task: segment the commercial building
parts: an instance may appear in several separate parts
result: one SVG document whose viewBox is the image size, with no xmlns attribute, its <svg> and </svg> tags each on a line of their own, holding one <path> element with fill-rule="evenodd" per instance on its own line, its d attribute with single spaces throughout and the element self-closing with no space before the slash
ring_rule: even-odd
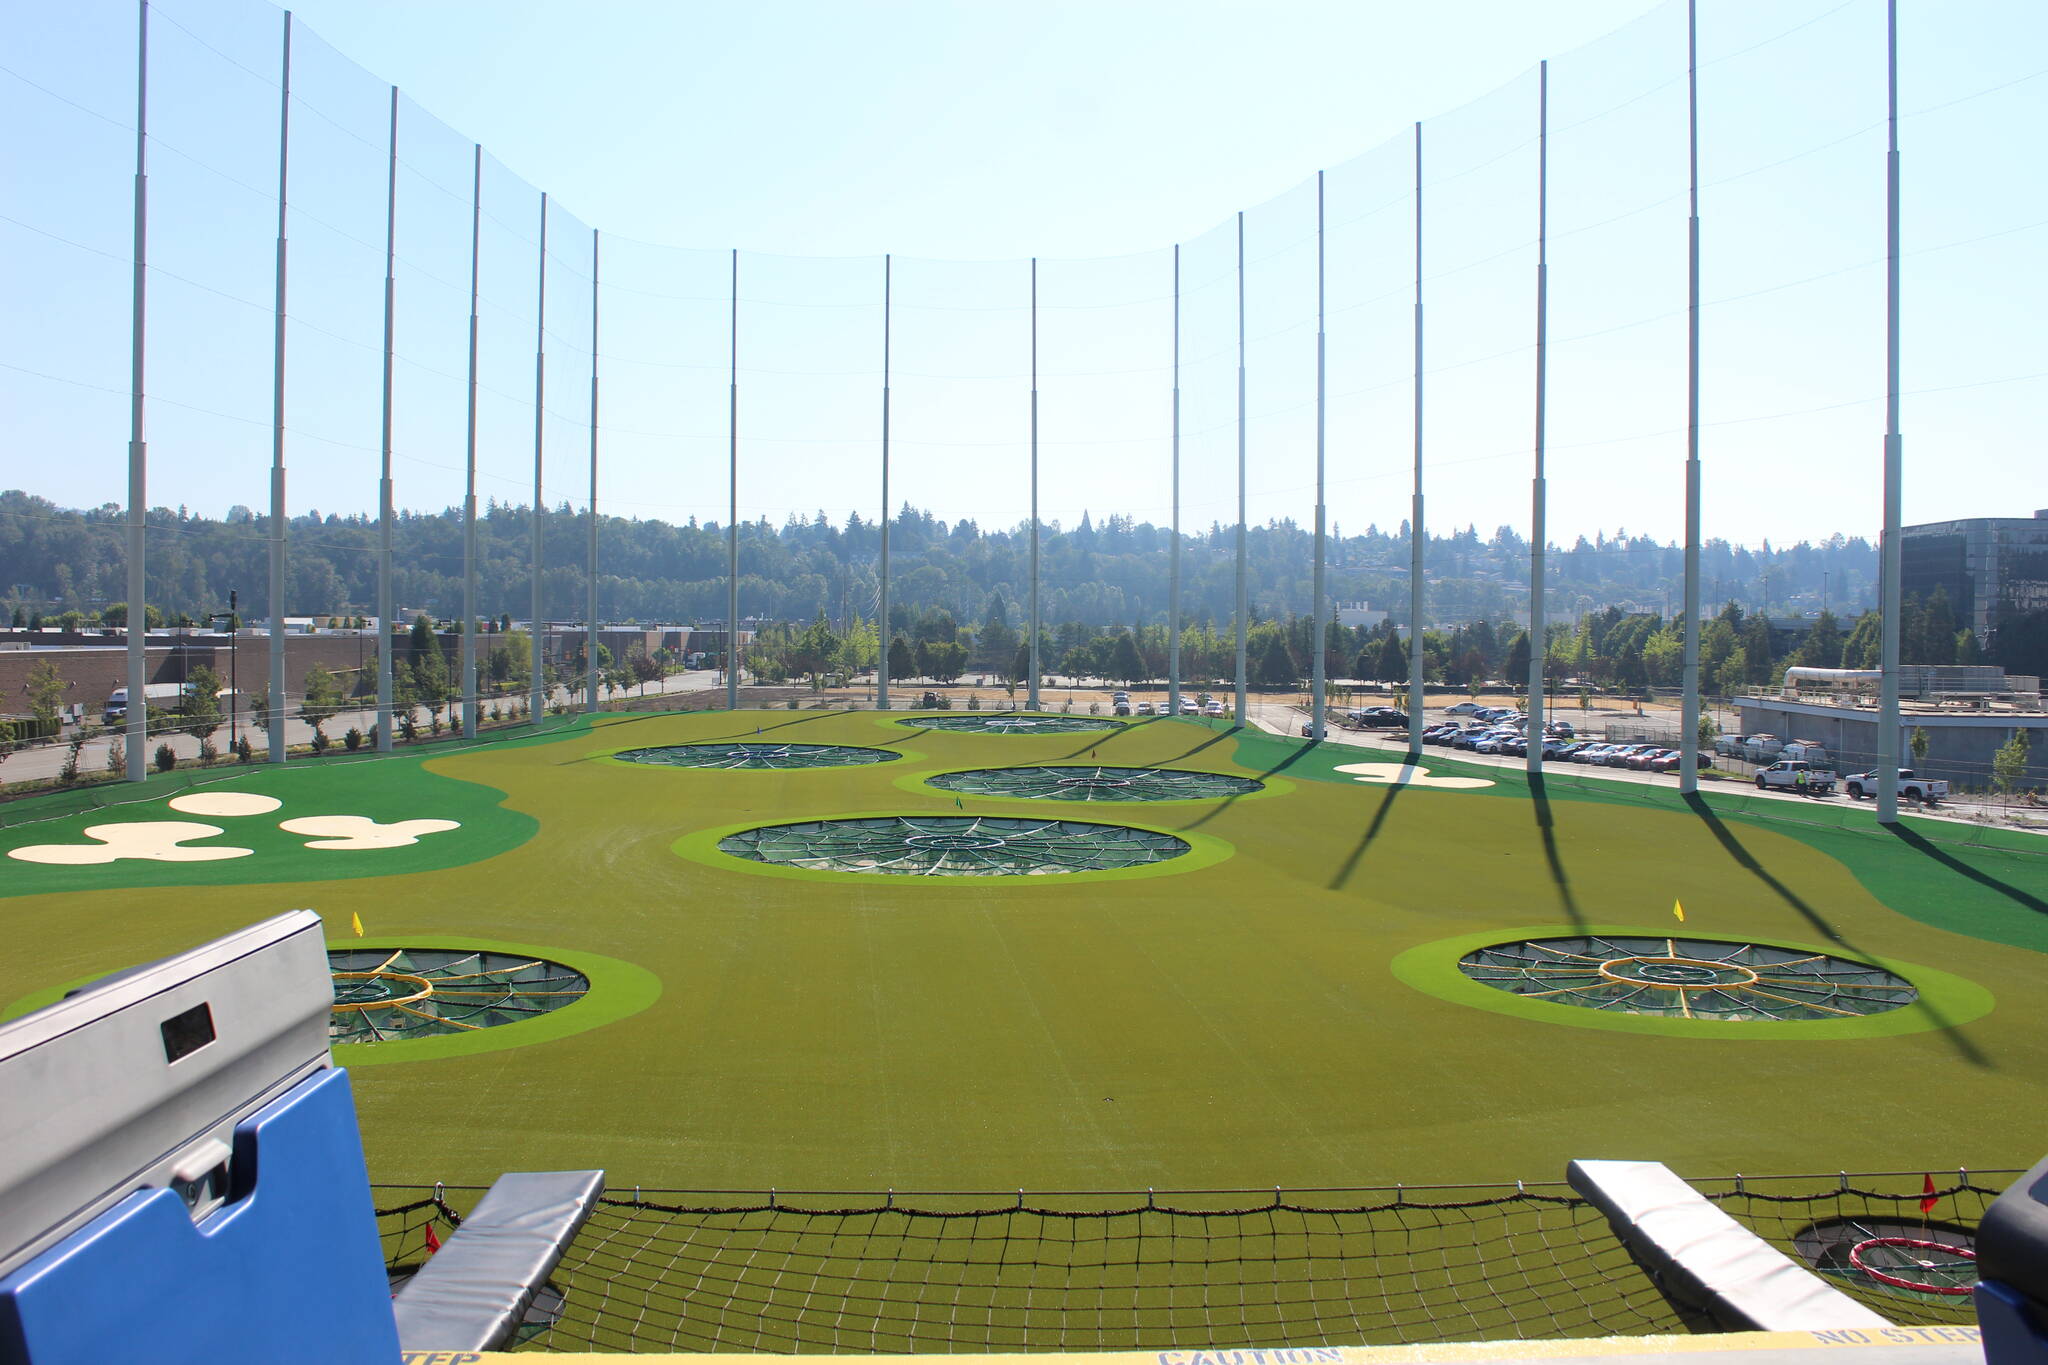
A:
<svg viewBox="0 0 2048 1365">
<path fill-rule="evenodd" d="M 1980 642 L 1989 646 L 2003 622 L 2033 612 L 2048 611 L 2048 508 L 2027 517 L 1977 518 L 1904 527 L 1902 534 L 1902 590 L 1907 598 L 1931 596 L 1937 588 L 1944 589 L 1959 626 L 1971 628 Z"/>
</svg>

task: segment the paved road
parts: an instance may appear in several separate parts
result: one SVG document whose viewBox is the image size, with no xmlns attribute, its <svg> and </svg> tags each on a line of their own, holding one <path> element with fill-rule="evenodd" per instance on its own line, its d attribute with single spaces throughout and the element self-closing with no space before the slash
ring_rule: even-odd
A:
<svg viewBox="0 0 2048 1365">
<path fill-rule="evenodd" d="M 57 777 L 70 747 L 67 742 L 21 750 L 0 759 L 0 783 Z M 695 670 L 677 674 L 646 686 L 646 695 L 702 691 L 722 686 L 721 675 L 714 670 Z M 109 747 L 125 745 L 125 732 L 114 731 L 87 742 L 80 757 L 81 772 L 105 771 Z M 338 713 L 324 725 L 325 732 L 336 744 L 352 726 L 367 734 L 377 721 L 373 707 Z M 187 734 L 152 736 L 148 747 L 152 755 L 158 742 L 168 742 L 181 759 L 197 759 L 200 742 Z M 268 754 L 267 732 L 260 726 L 251 726 L 245 713 L 233 733 L 247 735 L 258 754 Z M 286 721 L 287 745 L 307 745 L 313 738 L 313 726 L 293 716 Z M 580 702 L 584 694 L 580 687 L 573 690 L 555 688 L 549 702 L 568 701 Z M 225 723 L 212 739 L 225 755 L 230 741 L 230 728 Z M 422 729 L 426 729 L 426 711 L 421 707 L 415 712 Z M 642 695 L 638 686 L 613 696 Z"/>
</svg>

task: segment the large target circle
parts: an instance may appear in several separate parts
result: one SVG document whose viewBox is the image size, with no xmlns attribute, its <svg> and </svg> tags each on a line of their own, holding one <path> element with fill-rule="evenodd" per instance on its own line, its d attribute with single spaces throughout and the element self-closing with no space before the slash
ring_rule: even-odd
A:
<svg viewBox="0 0 2048 1365">
<path fill-rule="evenodd" d="M 757 827 L 725 835 L 716 844 L 720 852 L 749 861 L 808 871 L 934 877 L 1046 876 L 1143 868 L 1178 858 L 1190 851 L 1189 842 L 1163 831 L 1079 821 L 955 816 L 880 816 L 831 819 Z"/>
<path fill-rule="evenodd" d="M 928 785 L 947 791 L 1010 799 L 1103 802 L 1148 802 L 1223 799 L 1261 792 L 1265 784 L 1255 779 L 1201 771 L 1134 767 L 1047 766 L 977 769 L 937 774 L 927 779 Z"/>
</svg>

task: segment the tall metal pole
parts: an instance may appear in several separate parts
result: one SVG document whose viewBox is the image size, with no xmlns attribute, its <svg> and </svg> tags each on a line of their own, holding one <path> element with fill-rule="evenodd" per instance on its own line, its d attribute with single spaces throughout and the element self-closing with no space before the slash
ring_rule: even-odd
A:
<svg viewBox="0 0 2048 1365">
<path fill-rule="evenodd" d="M 547 255 L 548 197 L 544 191 L 540 197 L 540 215 L 537 296 L 534 453 L 531 541 L 531 630 L 530 649 L 529 722 L 537 726 L 545 715 L 547 691 L 544 668 L 545 628 L 543 590 L 544 552 L 543 525 L 545 506 L 543 485 L 545 402 L 545 330 Z"/>
<path fill-rule="evenodd" d="M 386 272 L 384 288 L 384 331 L 381 422 L 381 473 L 379 491 L 378 623 L 382 641 L 378 653 L 378 701 L 377 748 L 388 753 L 393 746 L 394 656 L 393 522 L 395 514 L 393 490 L 393 445 L 395 322 L 395 200 L 397 167 L 398 87 L 392 86 L 390 94 Z M 281 665 L 274 665 L 274 676 L 281 673 Z"/>
<path fill-rule="evenodd" d="M 1884 449 L 1883 533 L 1881 542 L 1882 612 L 1881 672 L 1879 716 L 1878 822 L 1895 825 L 1898 820 L 1898 770 L 1901 760 L 1899 681 L 1903 619 L 1901 522 L 1902 504 L 1902 436 L 1900 430 L 1900 156 L 1898 138 L 1897 54 L 1897 3 L 1887 0 L 1888 117 L 1889 139 L 1887 162 L 1887 426 Z"/>
<path fill-rule="evenodd" d="M 1029 662 L 1030 674 L 1027 687 L 1027 709 L 1034 711 L 1040 710 L 1039 636 L 1040 610 L 1039 424 L 1038 359 L 1038 263 L 1035 257 L 1031 260 L 1031 317 L 1030 464 L 1031 551 L 1030 556 Z"/>
<path fill-rule="evenodd" d="M 1532 490 L 1531 576 L 1526 770 L 1533 776 L 1541 773 L 1544 721 L 1543 684 L 1546 659 L 1545 594 L 1546 487 L 1545 482 L 1545 409 L 1547 372 L 1547 61 L 1539 63 L 1539 119 L 1537 311 L 1536 321 L 1534 467 Z"/>
<path fill-rule="evenodd" d="M 479 312 L 481 192 L 481 144 L 475 144 L 473 154 L 472 252 L 469 334 L 463 556 L 463 613 L 462 657 L 463 735 L 474 740 L 477 733 L 478 690 L 477 467 L 479 346 Z M 389 624 L 383 626 L 389 649 Z"/>
<path fill-rule="evenodd" d="M 879 600 L 877 683 L 877 708 L 890 710 L 888 653 L 892 638 L 890 619 L 889 538 L 891 512 L 889 480 L 892 295 L 892 258 L 885 253 L 882 413 L 881 434 L 881 502 Z"/>
<path fill-rule="evenodd" d="M 728 614 L 726 652 L 727 709 L 737 710 L 739 683 L 739 647 L 737 491 L 737 304 L 738 255 L 736 247 L 731 256 L 730 384 L 729 391 L 729 507 L 728 530 Z"/>
<path fill-rule="evenodd" d="M 1697 80 L 1697 0 L 1688 0 L 1689 197 L 1687 439 L 1683 604 L 1684 640 L 1679 781 L 1682 794 L 1697 792 L 1701 693 L 1700 664 L 1701 628 L 1700 540 L 1701 536 L 1700 393 L 1700 257 Z"/>
<path fill-rule="evenodd" d="M 1311 734 L 1314 741 L 1320 742 L 1325 735 L 1327 626 L 1326 555 L 1326 351 L 1324 205 L 1324 172 L 1317 171 L 1317 230 L 1316 487 L 1315 494 L 1313 588 L 1314 608 L 1314 656 L 1312 666 Z"/>
<path fill-rule="evenodd" d="M 590 456 L 588 504 L 589 525 L 586 614 L 586 710 L 596 712 L 599 703 L 598 634 L 598 563 L 599 537 L 598 506 L 599 406 L 599 289 L 600 241 L 598 229 L 592 229 L 591 320 L 591 362 L 589 428 Z"/>
<path fill-rule="evenodd" d="M 1425 528 L 1423 474 L 1424 388 L 1423 368 L 1424 346 L 1422 277 L 1423 238 L 1422 123 L 1414 124 L 1414 156 L 1415 166 L 1414 215 L 1415 299 L 1413 311 L 1413 489 L 1411 501 L 1410 637 L 1408 700 L 1410 754 L 1419 758 L 1423 745 L 1425 686 L 1425 661 L 1422 638 L 1424 600 Z"/>
<path fill-rule="evenodd" d="M 1171 449 L 1171 521 L 1168 664 L 1170 713 L 1178 717 L 1181 707 L 1180 639 L 1181 631 L 1180 430 L 1180 245 L 1173 248 L 1173 367 Z"/>
<path fill-rule="evenodd" d="M 1237 317 L 1238 327 L 1237 408 L 1237 507 L 1234 617 L 1235 659 L 1234 718 L 1238 726 L 1247 725 L 1247 595 L 1246 408 L 1244 243 L 1244 212 L 1237 214 Z"/>
<path fill-rule="evenodd" d="M 131 338 L 131 435 L 128 448 L 127 569 L 128 612 L 126 622 L 127 696 L 125 746 L 126 781 L 140 782 L 146 779 L 147 687 L 146 530 L 146 443 L 144 437 L 144 411 L 147 215 L 146 149 L 147 145 L 148 0 L 139 0 L 136 166 L 133 190 L 133 264 Z"/>
<path fill-rule="evenodd" d="M 269 644 L 267 704 L 264 718 L 268 761 L 281 764 L 287 757 L 285 696 L 287 675 L 284 624 L 287 558 L 285 414 L 287 322 L 287 239 L 290 129 L 292 15 L 286 11 L 281 58 L 278 198 L 278 214 L 275 246 L 272 455 L 268 549 Z"/>
</svg>

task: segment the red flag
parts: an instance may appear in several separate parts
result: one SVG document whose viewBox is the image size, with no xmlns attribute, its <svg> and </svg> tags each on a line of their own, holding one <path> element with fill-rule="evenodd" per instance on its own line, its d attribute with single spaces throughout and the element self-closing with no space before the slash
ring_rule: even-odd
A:
<svg viewBox="0 0 2048 1365">
<path fill-rule="evenodd" d="M 428 1254 L 436 1253 L 441 1247 L 441 1242 L 436 1233 L 433 1224 L 424 1224 L 425 1242 Z"/>
<path fill-rule="evenodd" d="M 1924 1216 L 1934 1210 L 1939 1198 L 1932 1176 L 1928 1174 L 1923 1177 L 1923 1195 L 1920 1201 L 1920 1210 Z"/>
</svg>

